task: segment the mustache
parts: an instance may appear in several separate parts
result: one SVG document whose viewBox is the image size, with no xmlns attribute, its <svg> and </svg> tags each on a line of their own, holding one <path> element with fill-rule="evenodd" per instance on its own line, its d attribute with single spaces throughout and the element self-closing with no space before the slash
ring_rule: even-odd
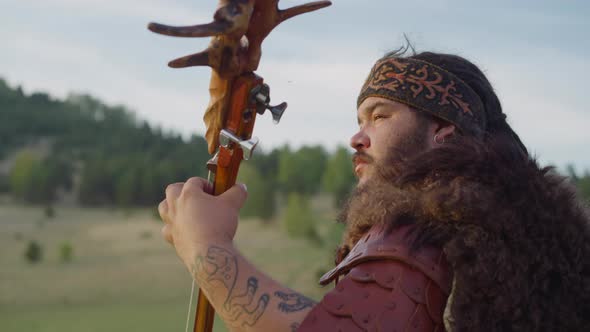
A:
<svg viewBox="0 0 590 332">
<path fill-rule="evenodd" d="M 373 164 L 377 177 L 383 181 L 394 183 L 398 178 L 402 172 L 405 166 L 405 161 L 400 155 L 397 151 L 392 151 L 391 155 L 387 157 L 385 161 L 375 161 L 375 158 L 364 152 L 356 151 L 352 156 L 352 161 L 353 173 L 355 167 L 361 162 L 369 164 Z"/>
<path fill-rule="evenodd" d="M 358 152 L 357 150 L 352 156 L 352 161 L 353 165 L 356 165 L 361 162 L 368 163 L 372 163 L 374 162 L 374 158 L 367 154 L 363 152 Z"/>
</svg>

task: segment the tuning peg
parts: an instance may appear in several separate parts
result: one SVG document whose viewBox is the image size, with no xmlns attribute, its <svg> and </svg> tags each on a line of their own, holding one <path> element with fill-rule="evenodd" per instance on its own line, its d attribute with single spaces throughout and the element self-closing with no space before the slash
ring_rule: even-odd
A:
<svg viewBox="0 0 590 332">
<path fill-rule="evenodd" d="M 234 143 L 239 145 L 243 151 L 243 156 L 244 160 L 249 160 L 252 155 L 254 150 L 259 142 L 259 138 L 255 137 L 248 140 L 243 140 L 238 137 L 230 132 L 224 129 L 222 129 L 219 136 L 220 143 L 223 147 L 228 148 L 231 143 Z"/>
<path fill-rule="evenodd" d="M 256 109 L 257 113 L 262 115 L 267 109 L 270 111 L 273 118 L 273 122 L 278 125 L 288 105 L 286 102 L 280 104 L 275 106 L 270 106 L 270 89 L 267 84 L 263 84 L 256 87 L 252 90 L 252 97 L 255 101 L 257 105 Z"/>
<path fill-rule="evenodd" d="M 280 121 L 288 105 L 286 102 L 284 102 L 280 104 L 275 106 L 269 106 L 271 105 L 266 106 L 266 110 L 267 109 L 271 112 L 273 119 L 273 123 L 278 124 Z"/>
</svg>

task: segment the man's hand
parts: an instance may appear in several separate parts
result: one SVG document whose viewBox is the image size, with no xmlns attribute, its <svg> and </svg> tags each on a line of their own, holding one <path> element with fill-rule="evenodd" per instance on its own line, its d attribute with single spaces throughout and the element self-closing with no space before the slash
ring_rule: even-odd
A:
<svg viewBox="0 0 590 332">
<path fill-rule="evenodd" d="M 169 185 L 166 189 L 166 198 L 160 203 L 158 208 L 161 217 L 165 224 L 162 229 L 162 235 L 169 243 L 173 244 L 179 256 L 187 266 L 194 264 L 195 256 L 212 244 L 222 245 L 231 243 L 236 232 L 239 212 L 247 197 L 246 185 L 235 185 L 220 196 L 214 196 L 208 193 L 210 184 L 204 179 L 195 177 L 184 183 L 177 183 Z"/>
<path fill-rule="evenodd" d="M 219 315 L 233 331 L 293 331 L 316 303 L 273 280 L 250 264 L 233 246 L 233 238 L 236 232 L 239 211 L 248 196 L 244 185 L 235 185 L 220 196 L 211 196 L 208 182 L 201 178 L 191 178 L 185 183 L 176 183 L 168 186 L 166 190 L 166 199 L 159 204 L 159 212 L 165 224 L 162 230 L 163 237 L 174 246 L 177 252 Z"/>
</svg>

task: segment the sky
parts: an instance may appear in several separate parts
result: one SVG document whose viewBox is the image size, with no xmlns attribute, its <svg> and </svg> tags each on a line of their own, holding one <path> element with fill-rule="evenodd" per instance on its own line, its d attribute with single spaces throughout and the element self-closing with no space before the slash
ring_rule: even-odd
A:
<svg viewBox="0 0 590 332">
<path fill-rule="evenodd" d="M 285 144 L 296 148 L 306 144 L 321 144 L 331 149 L 339 145 L 348 145 L 349 138 L 356 132 L 356 97 L 373 63 L 386 52 L 403 46 L 405 34 L 419 51 L 432 51 L 457 54 L 471 60 L 485 72 L 495 88 L 511 125 L 543 165 L 552 164 L 562 168 L 572 163 L 578 171 L 590 169 L 590 110 L 583 98 L 588 95 L 586 86 L 590 73 L 590 3 L 586 1 L 534 1 L 412 0 L 334 0 L 331 7 L 289 20 L 276 29 L 263 45 L 263 57 L 258 72 L 270 86 L 273 104 L 286 101 L 290 104 L 280 124 L 275 126 L 269 116 L 258 117 L 255 132 L 265 150 Z M 174 25 L 190 25 L 209 22 L 217 5 L 216 1 L 190 0 L 0 0 L 0 41 L 0 76 L 13 86 L 20 85 L 27 93 L 42 91 L 63 99 L 70 93 L 88 93 L 111 105 L 122 104 L 153 125 L 185 135 L 204 134 L 205 127 L 201 119 L 208 102 L 209 68 L 171 69 L 166 65 L 169 60 L 206 49 L 208 39 L 171 38 L 154 34 L 145 28 L 150 21 Z M 279 6 L 286 8 L 304 2 L 283 0 Z"/>
</svg>

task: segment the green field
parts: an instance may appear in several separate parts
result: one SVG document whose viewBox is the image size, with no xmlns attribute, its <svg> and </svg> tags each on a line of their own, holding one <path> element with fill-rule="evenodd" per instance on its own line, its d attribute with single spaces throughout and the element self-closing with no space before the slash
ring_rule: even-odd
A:
<svg viewBox="0 0 590 332">
<path fill-rule="evenodd" d="M 0 205 L 0 330 L 36 332 L 95 331 L 184 331 L 191 281 L 190 277 L 171 247 L 160 238 L 161 225 L 148 210 L 125 211 L 102 209 L 56 208 L 56 216 L 52 219 L 45 218 L 42 207 Z M 318 272 L 330 267 L 333 250 L 310 246 L 307 241 L 288 238 L 278 223 L 264 224 L 257 220 L 242 220 L 235 240 L 239 249 L 261 269 L 280 281 L 313 298 L 319 298 L 326 290 L 317 286 Z M 31 264 L 24 259 L 25 247 L 33 239 L 42 245 L 44 255 L 41 263 Z M 59 246 L 68 241 L 74 248 L 74 259 L 68 263 L 59 262 Z M 218 322 L 214 331 L 224 331 L 223 325 Z M 328 230 L 328 225 L 321 225 L 320 229 Z"/>
</svg>

